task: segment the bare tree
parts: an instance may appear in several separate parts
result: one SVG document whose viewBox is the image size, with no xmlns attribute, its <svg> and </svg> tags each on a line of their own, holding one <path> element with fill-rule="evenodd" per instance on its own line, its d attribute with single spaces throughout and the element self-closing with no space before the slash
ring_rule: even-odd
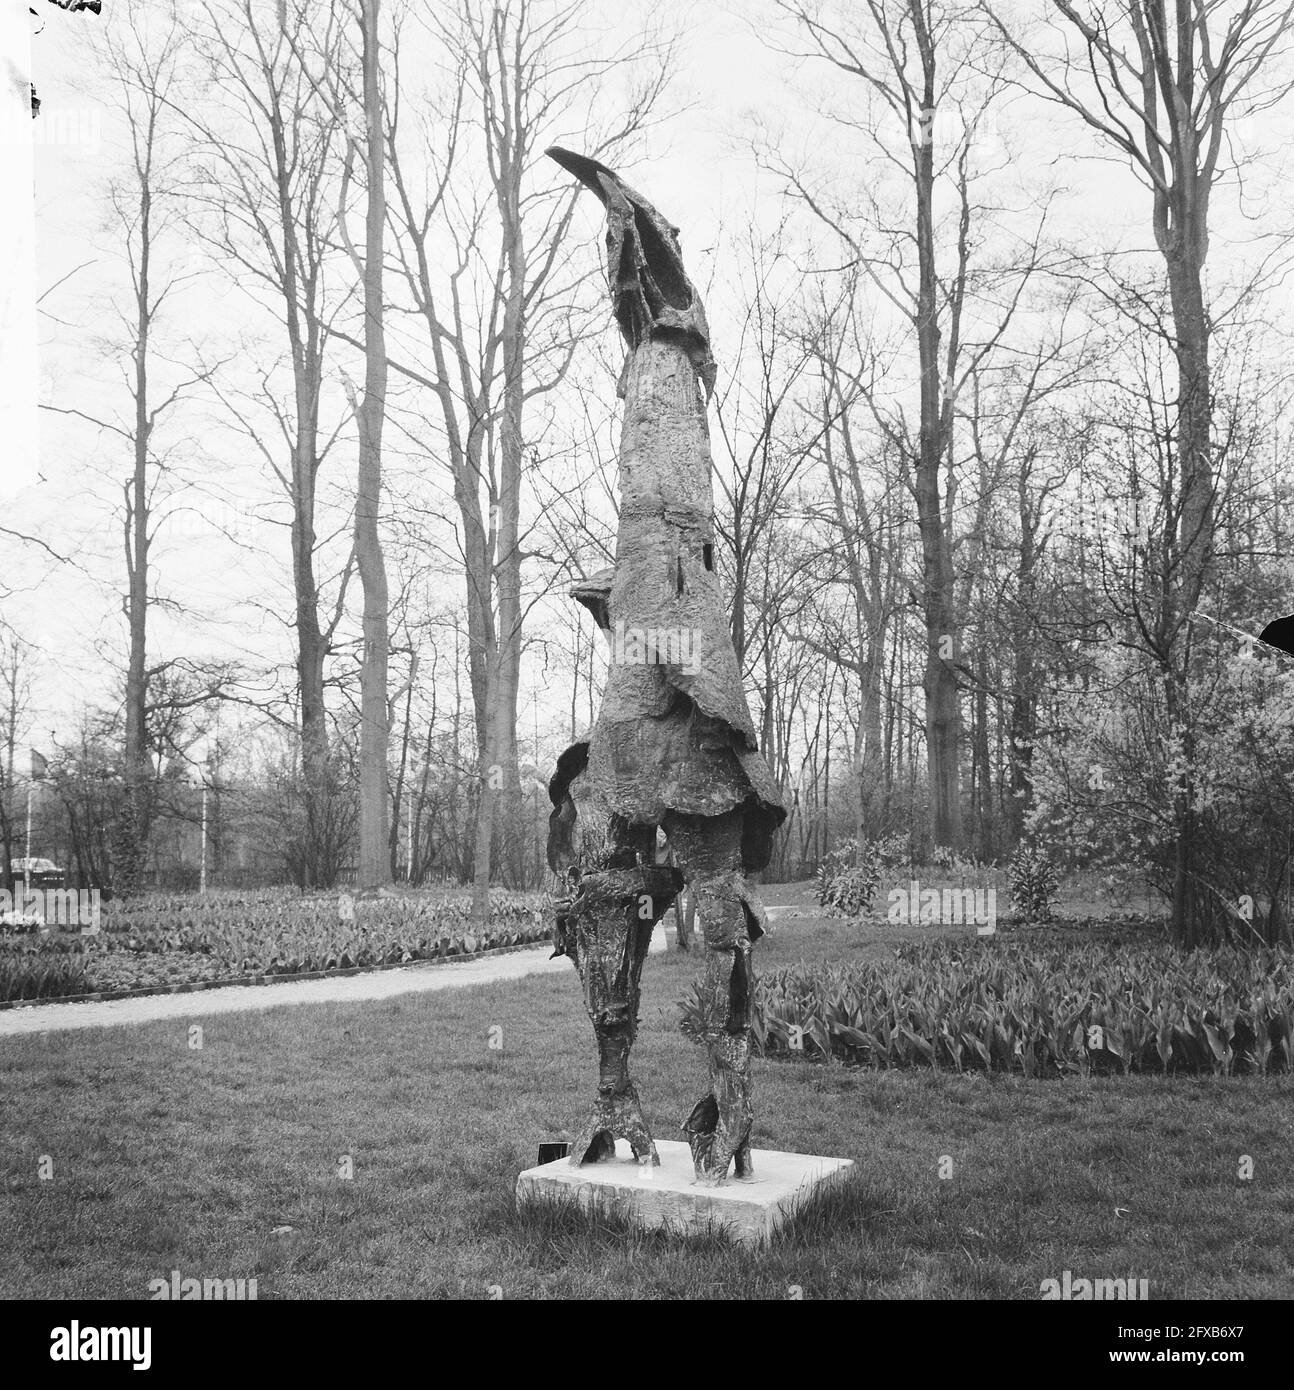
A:
<svg viewBox="0 0 1294 1390">
<path fill-rule="evenodd" d="M 319 30 L 329 48 L 320 52 L 313 12 L 299 0 L 268 7 L 251 0 L 212 0 L 207 18 L 190 27 L 192 89 L 176 104 L 192 133 L 195 170 L 189 192 L 196 210 L 192 224 L 251 297 L 277 318 L 286 340 L 289 386 L 282 391 L 274 368 L 258 368 L 255 389 L 219 391 L 230 419 L 265 462 L 291 508 L 291 575 L 303 810 L 301 829 L 289 851 L 305 885 L 324 885 L 334 881 L 345 847 L 342 818 L 338 816 L 326 700 L 326 663 L 342 613 L 353 553 L 344 568 L 330 617 L 323 614 L 318 499 L 320 472 L 345 420 L 329 431 L 324 424 L 323 398 L 336 319 L 348 303 L 349 291 L 336 284 L 331 268 L 338 249 L 337 208 L 346 144 L 342 115 L 320 90 L 318 72 L 344 63 L 334 25 Z M 280 437 L 281 451 L 265 438 L 265 424 Z"/>
<path fill-rule="evenodd" d="M 92 424 L 129 458 L 129 472 L 121 488 L 125 586 L 120 605 L 127 624 L 127 655 L 124 684 L 124 792 L 112 837 L 114 886 L 127 893 L 139 884 L 154 810 L 155 772 L 149 745 L 150 684 L 163 668 L 148 662 L 149 611 L 155 595 L 151 549 L 172 508 L 166 505 L 182 488 L 175 478 L 179 442 L 162 438 L 168 425 L 192 400 L 196 389 L 212 380 L 220 365 L 200 365 L 200 351 L 189 344 L 187 363 L 172 356 L 162 334 L 187 275 L 175 269 L 182 194 L 174 171 L 175 129 L 171 108 L 179 82 L 186 32 L 173 7 L 158 14 L 141 0 L 127 0 L 99 39 L 110 103 L 120 112 L 127 142 L 127 169 L 108 183 L 112 230 L 128 271 L 128 300 L 118 313 L 122 334 L 105 342 L 109 357 L 124 358 L 130 413 L 99 417 L 79 408 L 50 403 L 45 408 Z"/>
<path fill-rule="evenodd" d="M 812 355 L 794 311 L 803 289 L 803 277 L 790 270 L 790 260 L 780 231 L 770 237 L 751 228 L 720 255 L 719 264 L 735 265 L 737 332 L 726 353 L 725 382 L 717 394 L 718 460 L 724 467 L 715 471 L 722 500 L 716 514 L 716 532 L 724 544 L 717 561 L 727 591 L 731 593 L 733 644 L 743 670 L 758 660 L 760 640 L 768 641 L 756 600 L 760 556 L 772 530 L 786 514 L 787 504 L 806 459 L 814 425 L 798 408 L 797 393 Z"/>
<path fill-rule="evenodd" d="M 1168 718 L 1182 740 L 1183 775 L 1175 787 L 1176 864 L 1172 894 L 1175 935 L 1189 947 L 1200 939 L 1193 865 L 1197 791 L 1193 781 L 1195 734 L 1186 693 L 1192 634 L 1191 621 L 1213 557 L 1216 497 L 1210 345 L 1213 322 L 1205 281 L 1211 197 L 1220 179 L 1234 166 L 1228 134 L 1236 117 L 1268 109 L 1289 90 L 1289 81 L 1275 79 L 1294 12 L 1290 0 L 1176 0 L 1125 0 L 1099 5 L 1053 0 L 1050 24 L 1059 52 L 1047 53 L 1020 38 L 987 0 L 980 1 L 1004 41 L 1026 65 L 1037 91 L 1079 116 L 1107 147 L 1125 158 L 1148 189 L 1150 222 L 1166 278 L 1178 376 L 1171 472 L 1176 484 L 1166 520 L 1166 581 L 1146 645 L 1167 676 Z"/>
<path fill-rule="evenodd" d="M 520 814 L 521 793 L 515 732 L 525 616 L 523 496 L 525 478 L 539 457 L 527 444 L 526 405 L 561 382 L 580 339 L 599 324 L 583 292 L 589 261 L 569 254 L 566 238 L 576 195 L 544 174 L 540 185 L 530 184 L 540 138 L 561 139 L 564 122 L 579 124 L 576 142 L 591 155 L 610 158 L 646 126 L 669 75 L 671 43 L 655 34 L 636 35 L 605 56 L 588 52 L 584 0 L 462 0 L 427 20 L 436 45 L 448 58 L 440 108 L 428 104 L 411 160 L 404 127 L 409 101 L 390 111 L 389 166 L 400 264 L 412 314 L 425 326 L 430 362 L 425 372 L 393 359 L 393 367 L 427 389 L 450 478 L 467 599 L 469 662 L 479 755 L 474 911 L 482 919 L 487 911 L 492 849 L 500 802 L 509 824 Z M 589 117 L 596 99 L 619 85 L 608 120 Z M 430 171 L 424 178 L 415 173 L 415 159 Z"/>
<path fill-rule="evenodd" d="M 388 585 L 378 526 L 381 499 L 382 437 L 386 406 L 387 374 L 384 316 L 385 192 L 385 131 L 381 82 L 380 0 L 363 0 L 363 89 L 365 120 L 366 225 L 364 264 L 365 392 L 359 413 L 360 457 L 355 526 L 355 551 L 364 597 L 363 626 L 364 657 L 361 677 L 360 816 L 360 887 L 372 887 L 389 879 L 390 860 L 387 842 L 388 650 Z"/>
<path fill-rule="evenodd" d="M 359 91 L 348 79 L 349 63 L 325 62 L 320 83 L 336 118 L 351 134 L 342 182 L 339 232 L 362 283 L 365 378 L 362 399 L 346 384 L 358 427 L 358 470 L 354 533 L 354 555 L 363 595 L 361 671 L 360 675 L 359 826 L 358 887 L 373 889 L 390 880 L 387 753 L 390 721 L 388 705 L 389 623 L 388 579 L 379 529 L 382 493 L 382 438 L 385 421 L 388 372 L 386 352 L 384 284 L 386 216 L 385 173 L 386 151 L 380 0 L 358 0 L 344 7 L 344 22 L 339 26 L 335 0 L 329 14 L 330 28 L 359 28 Z M 357 251 L 346 227 L 346 194 L 356 162 L 361 166 L 365 190 L 365 230 L 363 254 Z M 326 55 L 337 55 L 346 45 L 341 32 L 337 41 L 326 40 L 322 46 Z M 358 106 L 364 119 L 353 132 L 348 114 Z M 309 72 L 308 59 L 301 57 L 303 68 Z"/>
<path fill-rule="evenodd" d="M 1016 314 L 1025 286 L 1040 263 L 1041 217 L 1022 250 L 1000 265 L 977 252 L 983 241 L 985 214 L 972 193 L 978 174 L 974 156 L 980 127 L 1003 82 L 985 53 L 983 24 L 946 0 L 869 0 L 857 13 L 795 0 L 778 0 L 808 44 L 797 56 L 823 61 L 859 84 L 863 107 L 836 119 L 861 133 L 886 171 L 897 169 L 905 192 L 897 210 L 884 204 L 879 189 L 863 195 L 872 204 L 861 208 L 816 186 L 809 175 L 774 152 L 765 156 L 817 219 L 838 236 L 879 302 L 893 310 L 915 344 L 917 419 L 914 432 L 891 388 L 864 397 L 875 427 L 900 458 L 915 507 L 921 552 L 921 603 L 926 639 L 924 682 L 931 824 L 935 843 L 959 847 L 962 841 L 961 773 L 962 727 L 958 668 L 961 638 L 954 552 L 958 397 L 984 360 L 999 347 Z"/>
<path fill-rule="evenodd" d="M 29 710 L 32 693 L 32 669 L 34 649 L 17 634 L 6 628 L 0 631 L 0 759 L 0 843 L 3 847 L 3 872 L 0 876 L 0 886 L 11 887 L 11 868 L 17 806 L 11 800 L 15 785 L 15 758 L 20 728 Z"/>
</svg>

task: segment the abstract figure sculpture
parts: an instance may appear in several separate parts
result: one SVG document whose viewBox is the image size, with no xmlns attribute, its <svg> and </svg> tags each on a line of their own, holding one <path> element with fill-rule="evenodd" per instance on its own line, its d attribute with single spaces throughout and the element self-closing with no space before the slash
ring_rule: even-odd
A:
<svg viewBox="0 0 1294 1390">
<path fill-rule="evenodd" d="M 768 863 L 773 834 L 787 812 L 758 747 L 714 565 L 712 463 L 701 382 L 708 398 L 716 378 L 704 309 L 683 268 L 677 232 L 645 199 L 597 161 L 554 148 L 547 153 L 597 195 L 607 211 L 608 274 L 614 312 L 629 349 L 618 389 L 625 402 L 619 471 L 620 510 L 615 567 L 572 588 L 612 644 L 612 662 L 599 716 L 590 735 L 563 752 L 550 786 L 549 864 L 566 887 L 557 900 L 556 953 L 570 956 L 580 975 L 601 1058 L 598 1094 L 571 1151 L 573 1165 L 612 1157 L 617 1135 L 628 1140 L 639 1163 L 660 1162 L 627 1066 L 637 1024 L 640 978 L 652 930 L 686 881 L 695 895 L 703 926 L 705 1026 L 711 1087 L 684 1121 L 698 1181 L 719 1184 L 733 1165 L 737 1177 L 751 1177 L 750 997 L 752 944 L 763 934 L 764 912 L 745 876 Z M 658 826 L 667 838 L 675 865 L 656 864 Z"/>
</svg>

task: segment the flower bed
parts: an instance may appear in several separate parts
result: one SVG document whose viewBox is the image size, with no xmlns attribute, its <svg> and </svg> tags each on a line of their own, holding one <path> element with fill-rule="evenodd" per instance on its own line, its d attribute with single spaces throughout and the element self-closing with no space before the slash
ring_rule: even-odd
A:
<svg viewBox="0 0 1294 1390">
<path fill-rule="evenodd" d="M 303 896 L 285 890 L 244 894 L 148 895 L 103 906 L 99 934 L 6 935 L 0 938 L 0 1001 L 74 996 L 110 990 L 152 988 L 278 975 L 287 976 L 463 956 L 546 940 L 551 930 L 540 895 L 492 891 L 490 921 L 484 932 L 472 929 L 469 897 L 461 893 L 423 893 L 365 900 L 343 894 Z"/>
<path fill-rule="evenodd" d="M 941 941 L 903 944 L 893 960 L 838 966 L 800 966 L 771 973 L 756 983 L 753 1042 L 764 1054 L 838 1059 L 850 1064 L 878 1068 L 928 1066 L 959 1070 L 979 1069 L 1043 1077 L 1092 1072 L 1264 1073 L 1289 1070 L 1294 1059 L 1294 954 L 1286 950 L 1247 953 L 1230 949 L 1181 955 L 1166 947 Z M 701 1019 L 699 987 L 680 1003 L 684 1031 L 696 1037 Z"/>
</svg>

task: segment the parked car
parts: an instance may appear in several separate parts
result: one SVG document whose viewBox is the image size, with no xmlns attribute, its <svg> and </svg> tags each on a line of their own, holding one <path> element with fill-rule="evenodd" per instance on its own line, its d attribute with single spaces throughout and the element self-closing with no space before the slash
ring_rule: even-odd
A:
<svg viewBox="0 0 1294 1390">
<path fill-rule="evenodd" d="M 15 887 L 24 883 L 30 863 L 30 886 L 35 889 L 62 888 L 66 886 L 66 871 L 48 858 L 32 857 L 29 862 L 25 857 L 11 859 L 11 874 Z"/>
</svg>

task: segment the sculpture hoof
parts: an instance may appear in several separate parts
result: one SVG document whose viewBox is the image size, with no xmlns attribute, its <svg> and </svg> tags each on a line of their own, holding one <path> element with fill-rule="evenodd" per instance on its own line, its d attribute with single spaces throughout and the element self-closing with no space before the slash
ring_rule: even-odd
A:
<svg viewBox="0 0 1294 1390">
<path fill-rule="evenodd" d="M 702 1185 L 715 1186 L 722 1182 L 727 1166 L 725 1162 L 723 1172 L 717 1171 L 715 1161 L 715 1143 L 719 1117 L 717 1103 L 712 1093 L 704 1096 L 698 1102 L 680 1128 L 687 1134 L 693 1160 L 696 1182 Z"/>
<path fill-rule="evenodd" d="M 577 1167 L 587 1164 L 608 1161 L 615 1158 L 615 1138 L 608 1130 L 600 1129 L 595 1132 L 587 1143 L 578 1140 L 571 1148 L 570 1164 Z"/>
<path fill-rule="evenodd" d="M 755 1181 L 749 1138 L 734 1152 L 734 1175 L 738 1180 L 749 1181 Z"/>
<path fill-rule="evenodd" d="M 630 1144 L 635 1160 L 659 1167 L 660 1157 L 642 1112 L 636 1090 L 631 1083 L 626 1083 L 620 1090 L 612 1092 L 600 1091 L 570 1153 L 572 1166 L 614 1160 L 616 1139 L 623 1138 Z"/>
<path fill-rule="evenodd" d="M 736 1181 L 755 1181 L 751 1151 L 749 1121 L 744 1126 L 744 1136 L 734 1145 L 728 1127 L 724 1124 L 719 1103 L 712 1093 L 701 1098 L 681 1128 L 687 1133 L 697 1182 L 707 1186 L 724 1183 L 731 1165 Z"/>
</svg>

